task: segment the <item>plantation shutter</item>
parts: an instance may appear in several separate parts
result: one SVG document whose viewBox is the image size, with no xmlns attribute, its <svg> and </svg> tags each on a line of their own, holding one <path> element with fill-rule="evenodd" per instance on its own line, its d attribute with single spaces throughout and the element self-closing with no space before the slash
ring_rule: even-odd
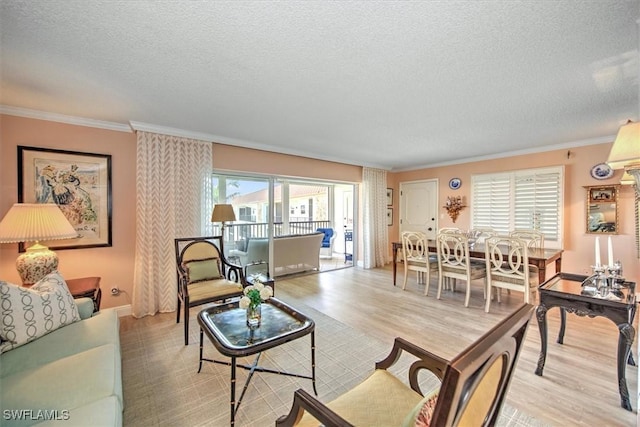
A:
<svg viewBox="0 0 640 427">
<path fill-rule="evenodd" d="M 500 234 L 507 234 L 511 226 L 510 214 L 511 208 L 511 178 L 510 174 L 497 174 L 493 175 L 485 175 L 477 176 L 472 179 L 472 220 L 473 228 L 483 227 L 484 228 L 490 227 Z"/>
<path fill-rule="evenodd" d="M 545 234 L 545 246 L 560 248 L 562 244 L 561 240 L 562 232 L 562 210 L 563 167 L 534 169 L 503 173 L 476 175 L 472 176 L 472 228 L 483 227 L 490 227 L 500 234 L 508 234 L 511 230 L 520 229 L 535 229 Z"/>
<path fill-rule="evenodd" d="M 558 241 L 559 226 L 560 174 L 556 172 L 534 173 L 516 174 L 515 181 L 515 229 L 534 229 L 541 232 L 545 235 L 545 241 Z"/>
</svg>

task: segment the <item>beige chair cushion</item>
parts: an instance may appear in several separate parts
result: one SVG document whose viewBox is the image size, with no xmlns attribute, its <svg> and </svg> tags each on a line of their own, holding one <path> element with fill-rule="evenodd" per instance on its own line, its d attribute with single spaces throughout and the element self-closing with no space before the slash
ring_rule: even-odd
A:
<svg viewBox="0 0 640 427">
<path fill-rule="evenodd" d="M 492 282 L 501 282 L 515 284 L 523 284 L 523 278 L 510 274 L 492 273 Z M 529 266 L 529 281 L 530 287 L 538 287 L 538 275 L 539 271 L 537 267 L 533 266 Z"/>
<path fill-rule="evenodd" d="M 217 297 L 241 292 L 242 287 L 239 283 L 223 279 L 201 281 L 188 285 L 189 299 L 191 305 L 195 305 L 199 301 L 208 300 Z"/>
<path fill-rule="evenodd" d="M 362 383 L 328 404 L 328 407 L 355 426 L 377 426 L 384 427 L 401 425 L 407 416 L 423 398 L 423 397 L 386 370 L 378 369 Z M 319 426 L 320 424 L 315 418 L 306 412 L 297 426 Z"/>
<path fill-rule="evenodd" d="M 486 276 L 486 267 L 484 263 L 480 263 L 470 262 L 470 271 L 471 279 L 481 278 Z M 466 274 L 466 270 L 464 266 L 458 267 L 448 265 L 444 264 L 442 268 L 443 272 L 448 273 Z"/>
</svg>

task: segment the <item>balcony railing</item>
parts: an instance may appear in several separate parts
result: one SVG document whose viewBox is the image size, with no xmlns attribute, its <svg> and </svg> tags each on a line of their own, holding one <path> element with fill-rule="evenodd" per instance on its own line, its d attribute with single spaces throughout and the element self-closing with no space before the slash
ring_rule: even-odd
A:
<svg viewBox="0 0 640 427">
<path fill-rule="evenodd" d="M 243 224 L 226 224 L 225 228 L 228 233 L 224 240 L 235 242 L 247 238 L 253 238 L 268 237 L 268 223 L 245 223 Z M 284 231 L 284 224 L 281 222 L 274 223 L 274 236 L 288 235 L 293 234 L 309 234 L 314 232 L 319 228 L 330 228 L 332 224 L 328 221 L 317 221 L 289 222 L 289 228 L 288 233 Z M 220 234 L 220 227 L 216 224 L 214 227 L 214 234 Z"/>
</svg>

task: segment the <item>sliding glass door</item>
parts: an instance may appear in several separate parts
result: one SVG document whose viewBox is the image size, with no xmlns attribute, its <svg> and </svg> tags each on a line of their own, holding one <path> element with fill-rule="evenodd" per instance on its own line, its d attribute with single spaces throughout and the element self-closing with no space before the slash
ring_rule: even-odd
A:
<svg viewBox="0 0 640 427">
<path fill-rule="evenodd" d="M 250 258 L 257 256 L 266 263 L 274 259 L 270 252 L 273 247 L 271 239 L 275 237 L 313 233 L 320 229 L 331 229 L 333 233 L 329 247 L 322 249 L 321 270 L 340 268 L 353 265 L 353 243 L 349 238 L 353 235 L 354 219 L 354 185 L 337 183 L 288 179 L 271 177 L 228 175 L 217 174 L 213 176 L 214 202 L 232 204 L 236 217 L 236 222 L 225 224 L 224 235 L 224 253 L 233 262 L 242 263 L 258 260 Z M 220 224 L 214 224 L 214 234 L 221 234 Z M 269 252 L 265 253 L 263 242 L 268 242 Z M 261 251 L 254 251 L 260 245 Z M 270 275 L 274 273 L 271 267 Z"/>
</svg>

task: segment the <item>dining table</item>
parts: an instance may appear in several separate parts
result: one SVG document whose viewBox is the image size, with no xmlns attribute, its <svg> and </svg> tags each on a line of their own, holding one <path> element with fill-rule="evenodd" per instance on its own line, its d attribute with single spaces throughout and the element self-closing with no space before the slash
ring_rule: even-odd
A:
<svg viewBox="0 0 640 427">
<path fill-rule="evenodd" d="M 561 270 L 562 255 L 563 249 L 541 248 L 528 248 L 528 258 L 529 264 L 538 267 L 539 283 L 545 282 L 546 278 L 546 270 L 548 265 L 555 262 L 555 273 L 559 273 Z M 392 242 L 393 264 L 393 285 L 396 286 L 397 263 L 398 263 L 397 255 L 398 251 L 402 249 L 402 242 Z M 469 247 L 469 256 L 472 258 L 485 258 L 485 247 L 484 243 L 476 243 Z M 436 240 L 429 240 L 428 245 L 429 252 L 437 253 Z M 505 261 L 507 255 L 505 253 Z"/>
</svg>

